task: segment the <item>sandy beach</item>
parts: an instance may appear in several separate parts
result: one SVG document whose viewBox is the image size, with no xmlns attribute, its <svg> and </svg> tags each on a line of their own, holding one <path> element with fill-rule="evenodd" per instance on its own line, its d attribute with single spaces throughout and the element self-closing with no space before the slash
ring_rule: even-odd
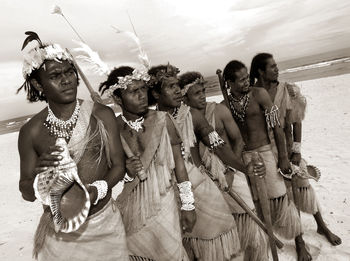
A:
<svg viewBox="0 0 350 261">
<path fill-rule="evenodd" d="M 312 217 L 303 214 L 302 218 L 305 234 L 304 238 L 310 249 L 314 260 L 324 261 L 328 260 L 345 261 L 350 260 L 350 197 L 349 193 L 350 183 L 349 171 L 350 167 L 350 152 L 348 148 L 350 144 L 350 108 L 349 104 L 350 96 L 349 86 L 350 73 L 331 77 L 298 82 L 307 98 L 308 102 L 307 116 L 304 122 L 302 153 L 304 158 L 311 164 L 318 166 L 323 174 L 318 183 L 312 182 L 321 205 L 324 218 L 331 230 L 342 238 L 343 242 L 341 246 L 333 247 L 321 236 L 316 233 L 316 225 Z M 31 260 L 32 242 L 33 236 L 41 214 L 42 208 L 38 202 L 31 203 L 23 200 L 18 189 L 19 173 L 19 156 L 17 150 L 17 144 L 18 132 L 0 135 L 0 155 L 1 159 L 0 170 L 2 181 L 0 185 L 1 210 L 0 215 L 0 260 L 11 260 L 16 261 Z M 280 261 L 296 260 L 295 248 L 293 242 L 287 242 L 284 248 L 280 253 Z M 214 96 L 207 99 L 219 101 L 222 97 Z"/>
</svg>

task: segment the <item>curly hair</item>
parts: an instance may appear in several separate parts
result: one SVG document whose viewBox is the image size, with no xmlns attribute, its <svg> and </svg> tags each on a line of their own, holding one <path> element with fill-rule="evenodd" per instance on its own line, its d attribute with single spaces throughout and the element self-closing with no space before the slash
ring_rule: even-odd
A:
<svg viewBox="0 0 350 261">
<path fill-rule="evenodd" d="M 115 68 L 113 69 L 108 76 L 107 80 L 103 82 L 99 85 L 99 92 L 103 95 L 105 91 L 106 91 L 113 85 L 118 83 L 119 81 L 118 77 L 124 77 L 128 75 L 132 75 L 134 68 L 133 68 L 129 66 L 121 66 L 117 68 Z M 121 89 L 117 89 L 113 91 L 113 95 L 118 96 L 116 97 L 121 97 Z"/>
<path fill-rule="evenodd" d="M 27 76 L 23 84 L 17 89 L 16 94 L 18 94 L 23 88 L 26 93 L 27 91 L 27 99 L 29 102 L 46 101 L 47 103 L 46 95 L 45 97 L 44 93 L 38 90 L 32 85 L 31 80 L 35 79 L 41 85 L 41 81 L 40 77 L 39 72 L 46 60 L 42 63 L 42 65 L 37 69 L 33 70 L 31 74 Z M 74 64 L 70 62 L 75 73 L 77 78 L 77 83 L 79 86 L 79 79 L 77 70 L 74 65 Z M 42 48 L 44 48 L 48 45 L 46 45 Z"/>
<path fill-rule="evenodd" d="M 201 73 L 194 71 L 189 71 L 191 72 L 187 72 L 179 76 L 179 85 L 182 90 L 185 86 L 185 85 L 193 83 L 195 80 L 203 78 L 203 75 L 202 77 Z"/>
<path fill-rule="evenodd" d="M 234 82 L 236 79 L 236 74 L 234 74 L 243 68 L 246 68 L 246 66 L 241 62 L 237 60 L 232 60 L 234 61 L 230 61 L 225 67 L 223 73 L 223 77 L 225 81 L 230 81 Z"/>
<path fill-rule="evenodd" d="M 266 70 L 267 60 L 271 58 L 273 58 L 272 54 L 266 53 L 260 53 L 256 55 L 255 55 L 253 59 L 252 60 L 250 70 L 250 84 L 253 86 L 255 84 L 255 80 L 259 78 L 259 69 L 264 71 Z"/>
</svg>

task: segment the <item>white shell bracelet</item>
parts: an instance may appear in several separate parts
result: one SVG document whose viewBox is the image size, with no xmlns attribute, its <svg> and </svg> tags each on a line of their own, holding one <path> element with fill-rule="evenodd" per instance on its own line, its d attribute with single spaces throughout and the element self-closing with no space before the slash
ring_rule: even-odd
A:
<svg viewBox="0 0 350 261">
<path fill-rule="evenodd" d="M 179 189 L 179 193 L 182 205 L 181 208 L 181 210 L 188 211 L 194 210 L 195 209 L 194 202 L 194 197 L 193 193 L 191 189 L 191 182 L 189 181 L 184 181 L 184 182 L 177 184 L 177 185 Z"/>
<path fill-rule="evenodd" d="M 97 205 L 98 201 L 103 199 L 107 194 L 108 190 L 108 185 L 106 181 L 104 180 L 96 180 L 98 181 L 94 181 L 91 185 L 90 183 L 89 186 L 92 186 L 96 187 L 98 194 L 96 199 L 93 205 Z"/>
</svg>

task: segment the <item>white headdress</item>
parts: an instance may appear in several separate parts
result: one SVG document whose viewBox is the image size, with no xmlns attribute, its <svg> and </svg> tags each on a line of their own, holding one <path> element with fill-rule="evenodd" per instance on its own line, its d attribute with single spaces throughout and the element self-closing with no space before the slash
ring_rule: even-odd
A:
<svg viewBox="0 0 350 261">
<path fill-rule="evenodd" d="M 146 53 L 143 49 L 141 45 L 140 41 L 136 34 L 131 32 L 126 31 L 122 31 L 114 27 L 116 33 L 124 33 L 129 37 L 134 40 L 137 45 L 139 53 L 138 57 L 141 65 L 134 69 L 131 75 L 127 75 L 123 77 L 118 77 L 118 83 L 115 84 L 109 87 L 107 91 L 111 97 L 113 93 L 116 89 L 127 89 L 128 85 L 134 80 L 142 80 L 148 82 L 150 78 L 148 71 L 150 67 L 150 61 Z M 104 74 L 108 76 L 111 70 L 106 63 L 101 60 L 97 52 L 95 52 L 87 45 L 81 42 L 77 43 L 82 47 L 73 49 L 85 53 L 77 57 L 77 58 L 89 63 L 94 72 L 101 74 Z"/>
<path fill-rule="evenodd" d="M 190 83 L 185 85 L 183 89 L 181 91 L 182 95 L 184 96 L 190 88 L 191 87 L 197 84 L 202 84 L 206 83 L 206 82 L 203 77 L 200 77 L 194 80 L 194 81 Z"/>
<path fill-rule="evenodd" d="M 72 62 L 72 58 L 70 54 L 58 44 L 43 45 L 38 35 L 34 32 L 29 31 L 24 33 L 28 36 L 23 43 L 22 50 L 26 47 L 28 43 L 34 40 L 38 42 L 39 46 L 33 48 L 27 53 L 23 55 L 24 57 L 23 68 L 22 70 L 24 79 L 27 79 L 28 75 L 29 77 L 33 71 L 41 67 L 45 60 L 54 60 L 59 62 L 63 60 L 67 60 Z"/>
</svg>

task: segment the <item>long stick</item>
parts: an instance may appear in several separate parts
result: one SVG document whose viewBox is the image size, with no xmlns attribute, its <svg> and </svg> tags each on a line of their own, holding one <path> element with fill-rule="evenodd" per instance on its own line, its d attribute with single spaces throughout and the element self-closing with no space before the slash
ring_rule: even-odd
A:
<svg viewBox="0 0 350 261">
<path fill-rule="evenodd" d="M 272 238 L 275 242 L 277 247 L 281 249 L 284 245 L 274 234 L 270 235 L 269 234 L 267 229 L 265 225 L 260 219 L 250 208 L 239 195 L 235 192 L 231 190 L 225 193 L 228 193 L 240 206 L 259 226 L 265 233 L 272 237 Z"/>
<path fill-rule="evenodd" d="M 94 90 L 91 85 L 87 78 L 74 58 L 74 56 L 70 53 L 68 49 L 66 49 L 67 52 L 71 54 L 72 59 L 73 63 L 79 74 L 84 82 L 90 93 L 90 95 L 93 101 L 96 102 L 103 104 L 103 102 L 99 94 L 95 91 Z"/>
</svg>

